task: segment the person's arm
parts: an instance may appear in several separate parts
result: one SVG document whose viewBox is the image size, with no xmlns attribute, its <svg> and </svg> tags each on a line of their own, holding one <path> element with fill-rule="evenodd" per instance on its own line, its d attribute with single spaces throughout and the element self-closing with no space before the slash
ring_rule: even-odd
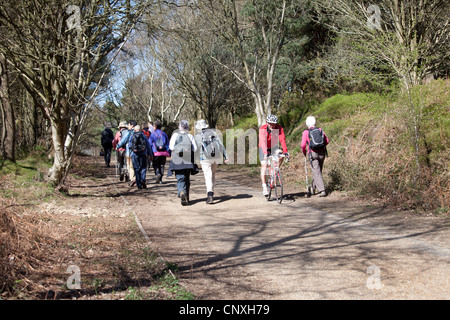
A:
<svg viewBox="0 0 450 320">
<path fill-rule="evenodd" d="M 284 131 L 282 127 L 280 127 L 279 140 L 282 147 L 283 151 L 284 154 L 288 153 L 288 148 L 287 148 L 285 136 Z"/>
<path fill-rule="evenodd" d="M 195 138 L 192 134 L 189 134 L 189 136 L 191 140 L 193 147 L 193 152 L 196 152 L 197 150 L 197 144 Z"/>
<path fill-rule="evenodd" d="M 262 150 L 263 154 L 266 155 L 267 153 L 267 128 L 266 126 L 262 126 L 259 130 L 259 146 Z"/>
<path fill-rule="evenodd" d="M 170 150 L 174 150 L 175 144 L 178 134 L 179 133 L 174 133 L 171 137 L 169 144 L 169 148 Z"/>
<path fill-rule="evenodd" d="M 117 149 L 121 148 L 125 148 L 124 147 L 126 144 L 128 140 L 129 135 L 129 131 L 127 131 L 122 137 L 117 146 Z"/>
<path fill-rule="evenodd" d="M 301 148 L 304 155 L 306 156 L 307 150 L 308 141 L 309 137 L 308 136 L 308 130 L 304 130 L 303 134 L 302 135 Z"/>
<path fill-rule="evenodd" d="M 328 145 L 330 141 L 329 140 L 329 139 L 325 133 L 324 131 L 323 134 L 324 132 L 325 144 Z"/>
</svg>

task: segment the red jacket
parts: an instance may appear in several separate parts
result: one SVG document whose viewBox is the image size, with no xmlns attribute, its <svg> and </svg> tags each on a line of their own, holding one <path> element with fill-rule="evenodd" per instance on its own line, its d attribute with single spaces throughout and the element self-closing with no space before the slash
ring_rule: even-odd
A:
<svg viewBox="0 0 450 320">
<path fill-rule="evenodd" d="M 124 128 L 122 128 L 122 129 L 117 132 L 116 131 L 115 137 L 112 143 L 113 144 L 113 148 L 115 151 L 116 147 L 120 141 L 122 136 L 122 131 L 124 130 L 128 130 Z M 124 151 L 125 149 L 126 148 L 121 148 L 117 151 Z"/>
<path fill-rule="evenodd" d="M 267 148 L 271 149 L 275 147 L 279 147 L 280 143 L 283 150 L 283 153 L 287 153 L 288 151 L 286 144 L 285 136 L 283 128 L 278 124 L 276 124 L 271 132 L 268 132 L 268 126 L 269 125 L 265 124 L 260 127 L 259 132 L 259 146 L 262 150 L 263 154 L 267 154 Z"/>
</svg>

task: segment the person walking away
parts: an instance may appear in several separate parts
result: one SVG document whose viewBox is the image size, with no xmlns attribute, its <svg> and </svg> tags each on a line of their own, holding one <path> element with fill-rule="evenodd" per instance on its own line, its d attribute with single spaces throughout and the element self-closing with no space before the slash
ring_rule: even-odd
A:
<svg viewBox="0 0 450 320">
<path fill-rule="evenodd" d="M 199 159 L 204 175 L 207 194 L 206 204 L 212 204 L 214 201 L 214 193 L 215 177 L 218 165 L 224 163 L 222 162 L 228 163 L 228 157 L 224 146 L 216 130 L 209 127 L 206 121 L 202 119 L 198 121 L 195 127 L 197 131 L 196 140 L 200 150 L 200 154 Z"/>
<path fill-rule="evenodd" d="M 112 142 L 114 139 L 114 134 L 112 130 L 110 129 L 108 125 L 105 125 L 104 129 L 101 134 L 101 144 L 104 151 L 104 159 L 106 167 L 110 167 L 111 154 L 112 148 L 113 147 Z"/>
<path fill-rule="evenodd" d="M 196 174 L 200 171 L 194 161 L 194 154 L 197 149 L 197 145 L 192 134 L 189 133 L 189 123 L 186 119 L 179 122 L 179 130 L 175 131 L 170 140 L 169 147 L 172 157 L 169 165 L 167 177 L 169 177 L 175 174 L 177 182 L 178 197 L 181 198 L 181 204 L 184 206 L 189 204 L 190 176 Z"/>
<path fill-rule="evenodd" d="M 288 154 L 284 131 L 282 127 L 278 123 L 278 118 L 274 115 L 269 115 L 266 119 L 266 124 L 262 125 L 259 130 L 259 154 L 261 166 L 261 179 L 264 197 L 269 195 L 266 183 L 267 162 L 268 156 L 277 154 L 281 151 L 279 147 L 280 143 L 282 148 L 282 152 L 286 155 Z M 283 158 L 279 158 L 279 168 L 283 162 Z"/>
<path fill-rule="evenodd" d="M 167 157 L 170 157 L 170 150 L 169 146 L 170 142 L 168 137 L 166 133 L 162 129 L 162 125 L 160 121 L 155 121 L 154 127 L 154 131 L 150 134 L 149 142 L 152 148 L 153 154 L 152 164 L 156 178 L 156 184 L 162 184 L 162 178 L 164 174 Z"/>
<path fill-rule="evenodd" d="M 323 180 L 322 171 L 325 158 L 327 154 L 326 146 L 329 144 L 329 139 L 321 128 L 315 127 L 316 121 L 315 117 L 309 116 L 306 120 L 307 129 L 303 131 L 301 145 L 302 152 L 308 159 L 311 166 L 313 179 L 310 192 L 312 195 L 317 188 L 320 197 L 324 197 L 327 196 Z"/>
<path fill-rule="evenodd" d="M 130 120 L 128 124 L 128 130 L 124 131 L 122 137 L 117 146 L 117 149 L 124 148 L 126 149 L 125 156 L 126 164 L 128 171 L 130 182 L 129 186 L 134 186 L 135 184 L 135 174 L 132 162 L 132 159 L 129 146 L 131 142 L 131 139 L 134 133 L 134 128 L 137 124 L 137 122 L 133 120 Z"/>
<path fill-rule="evenodd" d="M 151 155 L 151 150 L 150 145 L 147 138 L 143 132 L 142 133 L 141 128 L 138 124 L 134 128 L 134 133 L 131 140 L 130 149 L 132 160 L 136 181 L 136 185 L 138 189 L 147 189 L 146 183 L 147 161 L 147 157 Z"/>
<path fill-rule="evenodd" d="M 122 147 L 122 148 L 117 149 L 118 144 L 127 128 L 127 124 L 125 121 L 121 121 L 118 127 L 119 131 L 117 131 L 115 136 L 113 142 L 112 141 L 113 148 L 116 152 L 118 165 L 119 176 L 119 180 L 122 181 L 124 180 L 125 176 L 124 168 L 125 164 L 125 158 L 126 148 Z M 128 177 L 125 178 L 128 179 Z"/>
</svg>

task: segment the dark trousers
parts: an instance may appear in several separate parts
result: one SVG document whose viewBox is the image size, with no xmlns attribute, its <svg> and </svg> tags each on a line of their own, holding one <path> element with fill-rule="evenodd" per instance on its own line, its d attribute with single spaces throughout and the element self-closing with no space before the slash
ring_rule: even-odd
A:
<svg viewBox="0 0 450 320">
<path fill-rule="evenodd" d="M 111 144 L 106 144 L 108 145 L 102 145 L 104 152 L 104 157 L 105 163 L 108 167 L 110 164 L 111 156 L 112 146 Z"/>
<path fill-rule="evenodd" d="M 190 179 L 191 169 L 186 169 L 182 170 L 177 170 L 175 171 L 175 175 L 177 180 L 177 184 L 178 196 L 180 196 L 180 193 L 183 192 L 185 193 L 187 197 L 189 197 L 190 181 Z"/>
<path fill-rule="evenodd" d="M 141 188 L 143 183 L 146 183 L 147 162 L 147 157 L 145 154 L 139 155 L 141 154 L 133 154 L 132 157 L 132 161 L 135 173 L 136 182 L 137 188 Z"/>
<path fill-rule="evenodd" d="M 166 162 L 166 157 L 164 156 L 157 156 L 153 158 L 152 165 L 156 176 L 160 175 L 163 176 Z"/>
<path fill-rule="evenodd" d="M 119 175 L 122 176 L 124 174 L 125 158 L 125 152 L 124 150 L 122 151 L 116 151 L 117 160 L 118 166 Z"/>
</svg>

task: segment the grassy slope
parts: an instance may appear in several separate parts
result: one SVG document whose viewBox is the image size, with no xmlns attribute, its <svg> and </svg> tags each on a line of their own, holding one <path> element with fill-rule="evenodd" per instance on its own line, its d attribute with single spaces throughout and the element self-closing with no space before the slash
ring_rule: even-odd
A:
<svg viewBox="0 0 450 320">
<path fill-rule="evenodd" d="M 450 81 L 439 80 L 418 88 L 413 97 L 413 101 L 421 113 L 419 146 L 420 178 L 415 177 L 417 169 L 412 141 L 412 117 L 406 106 L 408 100 L 398 94 L 383 95 L 371 93 L 339 94 L 311 107 L 298 123 L 283 125 L 291 125 L 288 144 L 294 153 L 299 153 L 301 133 L 305 128 L 304 122 L 307 115 L 314 115 L 317 120 L 317 125 L 323 128 L 331 140 L 328 150 L 330 156 L 326 162 L 325 179 L 330 188 L 355 192 L 365 196 L 369 195 L 384 199 L 393 204 L 402 204 L 409 207 L 438 210 L 440 212 L 448 212 L 449 202 L 448 175 L 449 152 L 447 145 L 450 134 L 450 96 Z M 290 119 L 295 118 L 295 114 L 302 113 L 301 106 L 290 110 Z"/>
</svg>

